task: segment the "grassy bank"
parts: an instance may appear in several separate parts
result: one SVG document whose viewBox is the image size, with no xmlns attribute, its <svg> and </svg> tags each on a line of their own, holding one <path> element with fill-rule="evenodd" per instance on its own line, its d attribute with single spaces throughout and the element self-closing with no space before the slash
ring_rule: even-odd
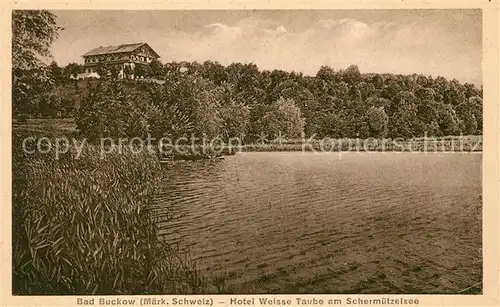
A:
<svg viewBox="0 0 500 307">
<path fill-rule="evenodd" d="M 301 141 L 295 142 L 291 142 L 260 144 L 245 144 L 240 146 L 219 148 L 212 148 L 195 145 L 194 147 L 188 146 L 178 146 L 174 149 L 168 149 L 175 153 L 182 153 L 177 155 L 187 160 L 191 157 L 200 159 L 213 157 L 218 154 L 227 155 L 231 155 L 237 152 L 294 152 L 298 151 L 321 152 L 482 152 L 482 137 L 474 136 L 462 137 L 430 138 L 426 140 L 422 138 L 416 139 L 394 141 L 390 139 L 343 139 L 328 141 L 313 140 L 302 143 Z M 165 158 L 175 160 L 175 154 L 166 154 Z"/>
<path fill-rule="evenodd" d="M 482 152 L 482 136 L 471 136 L 459 137 L 449 136 L 451 137 L 431 138 L 418 138 L 406 140 L 378 139 L 342 139 L 302 141 L 265 144 L 247 144 L 242 146 L 240 150 L 244 152 L 267 152 L 290 151 L 313 151 L 326 152 L 330 151 L 335 152 L 341 151 L 352 152 L 406 152 L 410 151 L 417 152 Z"/>
<path fill-rule="evenodd" d="M 58 161 L 52 155 L 25 155 L 20 149 L 19 138 L 15 137 L 13 147 L 13 293 L 18 295 L 61 294 L 112 294 L 195 293 L 202 291 L 203 283 L 197 270 L 186 255 L 158 239 L 154 211 L 152 204 L 162 174 L 157 157 L 145 151 L 137 154 L 129 152 L 107 154 L 102 160 L 96 148 L 87 147 L 79 160 L 72 158 L 71 152 Z"/>
<path fill-rule="evenodd" d="M 69 138 L 76 137 L 77 131 L 77 127 L 74 119 L 70 118 L 62 118 L 60 119 L 29 119 L 22 121 L 13 121 L 12 126 L 14 132 L 18 135 L 33 136 L 53 138 L 60 137 L 65 137 Z"/>
</svg>

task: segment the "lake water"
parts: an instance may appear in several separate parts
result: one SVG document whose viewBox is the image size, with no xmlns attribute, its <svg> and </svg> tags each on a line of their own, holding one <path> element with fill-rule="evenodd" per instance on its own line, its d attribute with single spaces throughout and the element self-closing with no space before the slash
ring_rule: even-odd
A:
<svg viewBox="0 0 500 307">
<path fill-rule="evenodd" d="M 240 153 L 219 161 L 181 162 L 164 167 L 168 178 L 162 188 L 164 192 L 158 200 L 160 207 L 169 208 L 172 218 L 160 221 L 161 234 L 167 240 L 188 248 L 205 276 L 214 278 L 225 292 L 246 293 L 452 293 L 468 287 L 482 280 L 481 221 L 482 212 L 481 189 L 481 154 L 449 153 L 325 153 L 275 152 L 271 153 Z"/>
</svg>

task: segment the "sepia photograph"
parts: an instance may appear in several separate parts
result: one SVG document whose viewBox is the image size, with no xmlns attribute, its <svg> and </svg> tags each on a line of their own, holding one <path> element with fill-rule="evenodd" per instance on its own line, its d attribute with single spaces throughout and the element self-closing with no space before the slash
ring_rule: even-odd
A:
<svg viewBox="0 0 500 307">
<path fill-rule="evenodd" d="M 483 108 L 488 101 L 483 98 L 483 10 L 474 8 L 444 9 L 121 10 L 119 4 L 112 10 L 15 9 L 11 11 L 12 153 L 12 247 L 12 296 L 245 294 L 250 296 L 228 300 L 229 305 L 290 305 L 286 300 L 253 301 L 253 294 L 409 294 L 483 295 Z M 291 304 L 316 305 L 315 298 L 292 299 Z M 346 304 L 391 304 L 387 301 L 353 301 Z M 93 305 L 92 297 L 79 300 L 78 305 Z M 171 304 L 190 304 L 188 298 Z M 110 299 L 99 305 L 118 305 Z M 195 305 L 212 305 L 203 299 Z"/>
</svg>

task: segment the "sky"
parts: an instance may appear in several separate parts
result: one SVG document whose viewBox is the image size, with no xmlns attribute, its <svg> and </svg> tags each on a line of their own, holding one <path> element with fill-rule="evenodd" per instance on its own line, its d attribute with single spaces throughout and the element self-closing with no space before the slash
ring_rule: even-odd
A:
<svg viewBox="0 0 500 307">
<path fill-rule="evenodd" d="M 375 73 L 420 74 L 444 77 L 478 85 L 482 84 L 482 11 L 476 9 L 448 10 L 407 10 L 288 10 L 272 11 L 258 10 L 190 11 L 104 11 L 93 10 L 79 11 L 64 10 L 54 12 L 58 17 L 58 22 L 64 29 L 52 47 L 53 56 L 60 66 L 73 62 L 83 63 L 82 54 L 96 47 L 146 41 L 160 56 L 162 62 L 179 61 L 197 61 L 201 63 L 207 60 L 218 61 L 225 65 L 236 62 L 257 64 L 260 69 L 278 69 L 300 72 L 313 76 L 323 64 L 339 70 L 356 63 L 362 73 Z"/>
</svg>

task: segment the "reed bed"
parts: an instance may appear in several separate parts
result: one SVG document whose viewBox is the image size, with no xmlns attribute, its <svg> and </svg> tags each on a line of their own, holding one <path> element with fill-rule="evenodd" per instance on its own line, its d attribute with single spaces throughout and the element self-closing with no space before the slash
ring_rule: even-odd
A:
<svg viewBox="0 0 500 307">
<path fill-rule="evenodd" d="M 20 150 L 18 139 L 14 138 L 13 169 L 13 295 L 73 294 L 137 294 L 200 293 L 205 284 L 194 264 L 186 253 L 160 240 L 157 234 L 155 211 L 153 201 L 162 176 L 161 167 L 156 155 L 145 151 L 138 153 L 125 150 L 109 153 L 101 158 L 98 148 L 86 147 L 80 159 L 74 159 L 76 150 L 72 149 L 57 161 L 51 154 L 27 155 Z"/>
</svg>

